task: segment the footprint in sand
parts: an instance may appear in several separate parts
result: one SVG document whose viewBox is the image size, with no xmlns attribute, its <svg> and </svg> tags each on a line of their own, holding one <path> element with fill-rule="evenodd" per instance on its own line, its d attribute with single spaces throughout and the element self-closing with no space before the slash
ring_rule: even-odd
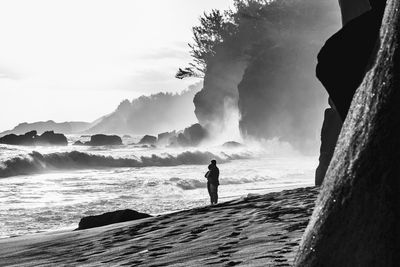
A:
<svg viewBox="0 0 400 267">
<path fill-rule="evenodd" d="M 230 238 L 239 236 L 241 233 L 242 232 L 236 231 L 232 232 L 228 237 Z"/>
</svg>

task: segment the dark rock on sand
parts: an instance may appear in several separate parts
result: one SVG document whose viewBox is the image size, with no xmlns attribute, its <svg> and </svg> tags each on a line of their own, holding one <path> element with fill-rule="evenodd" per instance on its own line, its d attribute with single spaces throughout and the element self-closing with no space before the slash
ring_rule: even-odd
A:
<svg viewBox="0 0 400 267">
<path fill-rule="evenodd" d="M 138 144 L 145 144 L 154 145 L 157 141 L 157 137 L 149 135 L 145 135 L 139 142 Z"/>
<path fill-rule="evenodd" d="M 123 138 L 133 138 L 129 135 L 123 135 Z"/>
<path fill-rule="evenodd" d="M 315 177 L 315 185 L 320 186 L 323 181 L 333 155 L 337 140 L 341 130 L 342 126 L 342 122 L 340 117 L 336 110 L 329 108 L 325 110 L 324 120 L 321 132 L 321 144 L 320 149 L 319 164 L 316 170 Z"/>
<path fill-rule="evenodd" d="M 90 141 L 85 143 L 85 145 L 96 146 L 116 145 L 123 145 L 122 140 L 119 136 L 115 135 L 110 135 L 99 134 L 91 136 L 91 137 Z"/>
<path fill-rule="evenodd" d="M 80 220 L 78 230 L 88 229 L 91 228 L 103 226 L 111 224 L 129 221 L 152 217 L 152 216 L 148 214 L 142 213 L 132 210 L 126 209 L 127 210 L 122 210 L 111 212 L 105 213 L 100 215 L 92 216 L 85 217 Z"/>
</svg>

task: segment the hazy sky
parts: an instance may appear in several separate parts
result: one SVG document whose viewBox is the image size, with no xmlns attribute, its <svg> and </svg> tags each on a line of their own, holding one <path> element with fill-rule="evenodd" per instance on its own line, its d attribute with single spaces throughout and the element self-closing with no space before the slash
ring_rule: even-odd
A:
<svg viewBox="0 0 400 267">
<path fill-rule="evenodd" d="M 131 99 L 143 94 L 149 94 L 161 91 L 181 91 L 197 80 L 180 81 L 174 78 L 177 68 L 186 65 L 190 60 L 187 44 L 192 39 L 191 27 L 198 24 L 198 19 L 203 11 L 213 9 L 227 9 L 233 0 L 37 0 L 0 0 L 0 131 L 14 127 L 17 123 L 52 119 L 56 121 L 79 120 L 91 121 L 112 111 L 123 98 Z"/>
</svg>

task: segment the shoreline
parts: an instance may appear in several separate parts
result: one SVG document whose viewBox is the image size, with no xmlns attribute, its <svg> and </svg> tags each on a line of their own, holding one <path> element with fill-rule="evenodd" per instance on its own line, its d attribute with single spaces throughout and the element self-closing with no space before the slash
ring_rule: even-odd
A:
<svg viewBox="0 0 400 267">
<path fill-rule="evenodd" d="M 228 202 L 245 198 L 251 196 L 256 196 L 279 192 L 287 190 L 292 190 L 298 188 L 312 187 L 312 184 L 308 183 L 298 183 L 300 184 L 288 185 L 284 185 L 268 188 L 262 188 L 258 190 L 263 192 L 249 193 L 246 195 L 229 196 L 225 197 L 220 197 L 221 202 L 220 200 L 219 204 L 222 204 Z M 75 230 L 78 226 L 79 221 L 76 221 L 75 223 L 65 227 L 40 230 L 26 234 L 16 235 L 5 237 L 0 237 L 0 242 L 2 241 L 9 240 L 22 237 L 28 237 L 32 235 L 50 234 L 54 233 L 67 232 Z M 183 208 L 185 209 L 180 209 L 167 211 L 159 213 L 148 213 L 154 217 L 171 214 L 179 212 L 191 210 L 190 208 Z M 192 209 L 204 207 L 208 207 L 209 205 L 201 206 L 192 208 Z M 106 212 L 111 212 L 115 210 L 111 210 L 109 211 L 103 211 Z"/>
<path fill-rule="evenodd" d="M 212 206 L 201 207 L 160 215 L 155 217 L 78 231 L 47 232 L 10 238 L 0 239 L 0 265 L 9 266 L 29 266 L 76 265 L 99 266 L 105 265 L 164 266 L 202 266 L 211 264 L 218 266 L 267 266 L 288 266 L 292 263 L 303 232 L 311 215 L 318 192 L 317 188 L 308 187 L 269 193 L 262 195 L 253 195 Z"/>
</svg>

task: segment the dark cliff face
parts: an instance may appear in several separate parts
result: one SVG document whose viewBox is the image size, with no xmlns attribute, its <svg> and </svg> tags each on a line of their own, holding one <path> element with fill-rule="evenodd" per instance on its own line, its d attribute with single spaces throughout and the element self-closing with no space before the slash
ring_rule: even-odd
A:
<svg viewBox="0 0 400 267">
<path fill-rule="evenodd" d="M 317 53 L 325 40 L 333 33 L 340 28 L 340 22 L 337 3 L 327 0 L 306 0 L 298 1 L 291 0 L 287 1 L 277 1 L 270 4 L 263 4 L 259 1 L 248 1 L 253 4 L 242 3 L 233 16 L 237 25 L 237 33 L 231 38 L 223 42 L 214 59 L 207 66 L 203 90 L 198 93 L 195 98 L 196 115 L 202 125 L 214 123 L 221 126 L 233 108 L 238 109 L 241 117 L 240 124 L 240 129 L 243 136 L 258 139 L 267 139 L 278 138 L 283 141 L 289 142 L 300 150 L 306 151 L 311 143 L 316 148 L 324 110 L 326 106 L 327 96 L 322 86 L 315 77 L 315 69 Z M 227 108 L 226 101 L 233 103 Z"/>
<path fill-rule="evenodd" d="M 400 97 L 400 0 L 388 0 L 385 14 L 376 47 L 372 54 L 373 61 L 360 86 L 355 93 L 336 147 L 335 152 L 328 170 L 309 225 L 302 239 L 295 266 L 398 266 L 400 261 L 400 197 L 399 193 L 400 189 L 400 111 L 399 107 Z"/>
<path fill-rule="evenodd" d="M 195 114 L 200 124 L 215 131 L 219 131 L 225 128 L 225 123 L 231 109 L 237 110 L 238 96 L 237 84 L 239 83 L 243 75 L 246 64 L 244 61 L 237 58 L 233 58 L 222 51 L 208 64 L 208 65 L 204 80 L 204 85 L 202 90 L 196 94 L 193 101 L 195 106 Z"/>
</svg>

